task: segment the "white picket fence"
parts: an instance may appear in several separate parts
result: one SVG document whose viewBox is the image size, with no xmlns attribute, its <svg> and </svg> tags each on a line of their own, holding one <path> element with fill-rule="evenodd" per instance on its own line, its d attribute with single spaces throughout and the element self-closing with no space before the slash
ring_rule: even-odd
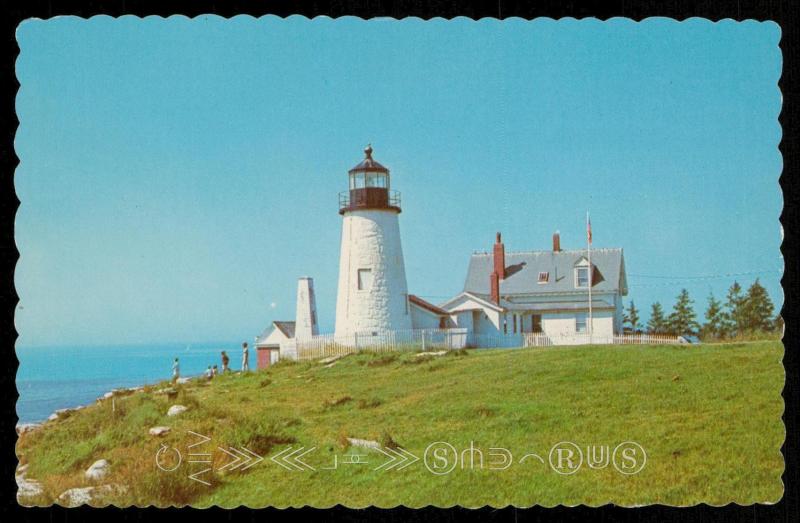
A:
<svg viewBox="0 0 800 523">
<path fill-rule="evenodd" d="M 638 335 L 606 335 L 581 333 L 577 333 L 557 335 L 547 335 L 543 333 L 524 333 L 523 347 L 535 347 L 565 345 L 610 344 L 677 344 L 681 342 L 677 336 L 637 334 Z"/>
<path fill-rule="evenodd" d="M 326 334 L 304 339 L 291 340 L 281 346 L 281 357 L 296 360 L 310 360 L 350 354 L 357 352 L 408 352 L 450 350 L 466 348 L 503 348 L 546 347 L 563 345 L 612 344 L 680 344 L 679 337 L 662 335 L 591 335 L 584 333 L 549 335 L 541 333 L 493 334 L 478 334 L 469 332 L 465 327 L 451 329 L 425 329 L 379 332 L 364 332 L 345 335 Z"/>
<path fill-rule="evenodd" d="M 316 359 L 349 354 L 357 352 L 411 352 L 460 349 L 467 347 L 467 339 L 468 331 L 465 327 L 451 329 L 423 329 L 376 332 L 362 332 L 344 335 L 327 334 L 315 336 L 311 338 L 294 340 L 293 347 L 287 347 L 283 355 L 292 359 L 303 360 Z"/>
</svg>

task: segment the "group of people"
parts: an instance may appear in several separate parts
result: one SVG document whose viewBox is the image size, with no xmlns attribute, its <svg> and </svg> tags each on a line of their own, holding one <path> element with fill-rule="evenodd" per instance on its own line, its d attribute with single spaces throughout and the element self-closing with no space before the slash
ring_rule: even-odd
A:
<svg viewBox="0 0 800 523">
<path fill-rule="evenodd" d="M 220 372 L 217 365 L 209 365 L 207 369 L 204 373 L 204 377 L 209 380 L 210 380 L 222 371 L 222 373 L 231 372 L 229 364 L 230 359 L 227 353 L 223 350 L 221 353 L 222 370 Z M 249 350 L 247 342 L 243 342 L 242 347 L 242 362 L 241 369 L 243 373 L 249 371 Z M 175 357 L 172 368 L 173 382 L 176 382 L 180 377 L 180 367 L 179 358 Z"/>
</svg>

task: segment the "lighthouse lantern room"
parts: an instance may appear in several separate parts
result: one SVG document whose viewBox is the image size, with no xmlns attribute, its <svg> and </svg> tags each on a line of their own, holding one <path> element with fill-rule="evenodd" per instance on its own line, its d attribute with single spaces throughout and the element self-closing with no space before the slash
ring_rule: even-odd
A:
<svg viewBox="0 0 800 523">
<path fill-rule="evenodd" d="M 399 192 L 391 190 L 389 170 L 372 158 L 372 149 L 369 145 L 365 150 L 365 159 L 349 171 L 349 190 L 340 193 L 339 198 L 340 208 L 339 213 L 343 215 L 347 212 L 354 209 L 379 208 L 390 209 L 401 213 Z"/>
<path fill-rule="evenodd" d="M 337 336 L 358 333 L 380 333 L 388 331 L 408 329 L 412 327 L 398 217 L 401 211 L 399 192 L 391 190 L 390 171 L 372 158 L 372 146 L 365 148 L 365 159 L 348 171 L 349 189 L 339 194 L 339 212 L 343 217 L 335 330 Z"/>
</svg>

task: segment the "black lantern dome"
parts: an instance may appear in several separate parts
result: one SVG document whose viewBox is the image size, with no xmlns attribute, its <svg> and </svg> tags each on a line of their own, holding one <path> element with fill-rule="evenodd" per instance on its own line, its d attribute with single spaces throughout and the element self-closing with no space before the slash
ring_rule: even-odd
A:
<svg viewBox="0 0 800 523">
<path fill-rule="evenodd" d="M 400 193 L 390 190 L 390 170 L 372 158 L 373 150 L 370 143 L 364 150 L 365 159 L 348 171 L 349 185 L 349 190 L 339 194 L 339 213 L 343 214 L 350 210 L 383 209 L 401 212 L 400 205 Z"/>
</svg>

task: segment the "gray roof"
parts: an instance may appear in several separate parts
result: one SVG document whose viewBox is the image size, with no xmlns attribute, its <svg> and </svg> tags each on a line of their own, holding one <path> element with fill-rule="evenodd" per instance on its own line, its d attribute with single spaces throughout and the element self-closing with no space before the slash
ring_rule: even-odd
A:
<svg viewBox="0 0 800 523">
<path fill-rule="evenodd" d="M 581 250 L 510 252 L 505 253 L 506 278 L 500 281 L 500 296 L 527 294 L 544 294 L 577 292 L 585 293 L 587 289 L 575 288 L 574 267 L 583 258 L 587 258 L 587 250 Z M 618 291 L 623 295 L 627 295 L 627 286 L 625 273 L 623 252 L 621 248 L 591 249 L 592 263 L 595 267 L 593 291 L 608 292 Z M 493 270 L 493 253 L 478 253 L 471 256 L 465 284 L 463 291 L 481 295 L 490 295 L 490 276 Z M 538 284 L 539 272 L 549 272 L 548 283 Z"/>
<path fill-rule="evenodd" d="M 294 338 L 295 334 L 295 321 L 279 321 L 275 320 L 257 337 L 256 343 L 260 343 L 264 340 L 276 329 L 280 330 L 287 338 Z"/>
<path fill-rule="evenodd" d="M 295 338 L 295 325 L 296 325 L 295 321 L 274 321 L 273 323 L 275 327 L 282 331 L 288 338 Z"/>
</svg>

